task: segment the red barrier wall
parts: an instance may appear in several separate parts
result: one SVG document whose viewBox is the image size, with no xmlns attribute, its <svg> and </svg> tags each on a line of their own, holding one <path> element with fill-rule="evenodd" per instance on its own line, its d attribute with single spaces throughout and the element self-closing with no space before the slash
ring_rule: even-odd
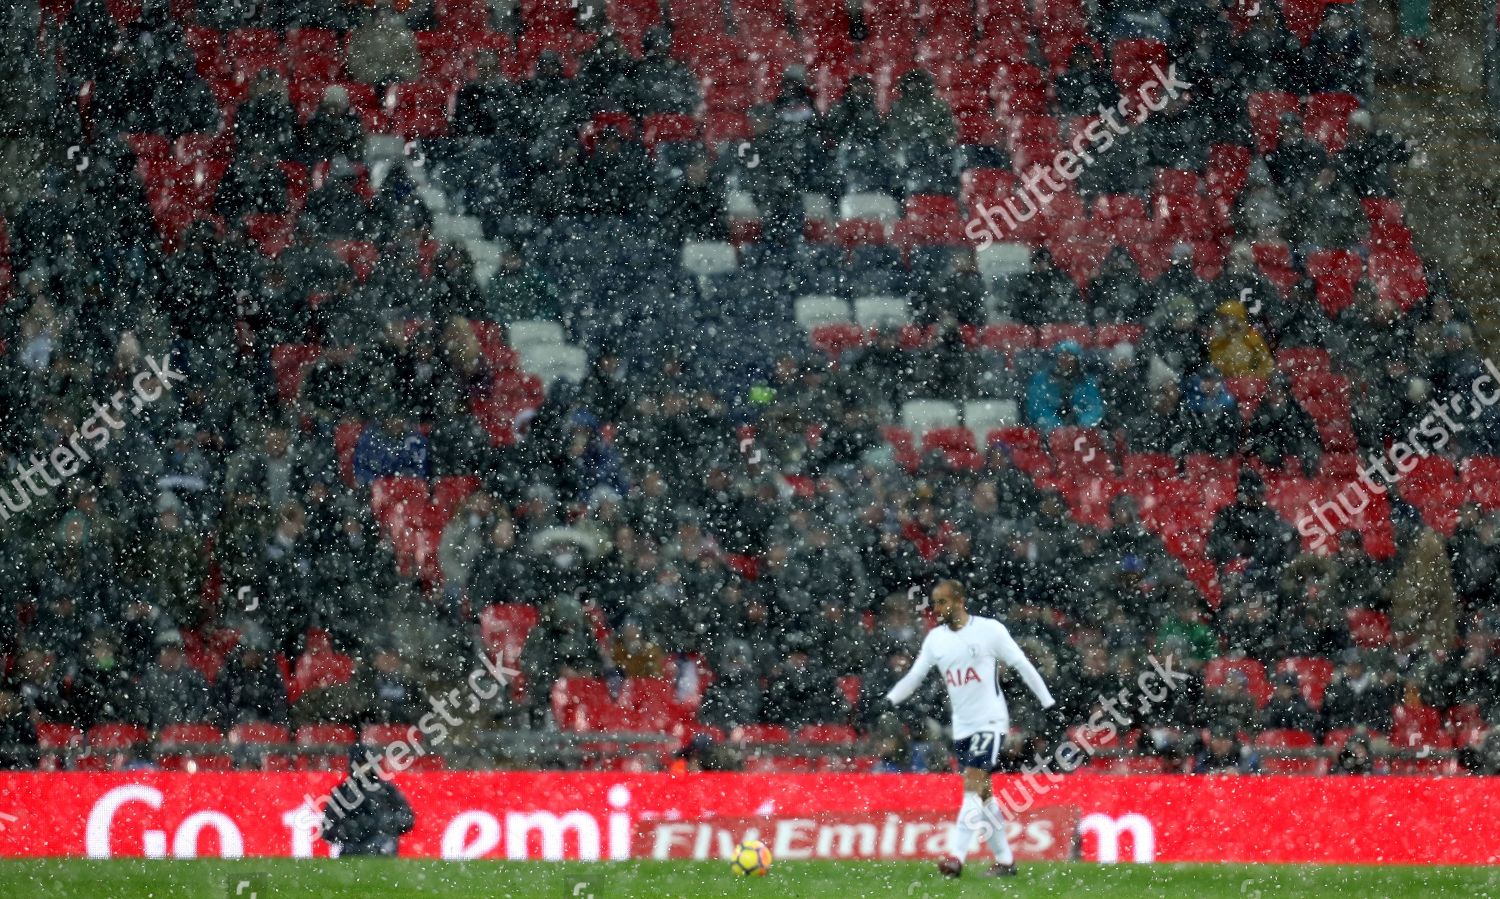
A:
<svg viewBox="0 0 1500 899">
<path fill-rule="evenodd" d="M 395 776 L 416 810 L 416 829 L 402 842 L 401 855 L 434 858 L 717 858 L 752 829 L 780 858 L 929 858 L 940 854 L 961 793 L 958 777 L 929 775 L 614 775 L 583 773 L 406 773 Z M 1060 779 L 1011 823 L 1012 841 L 1021 858 L 1079 858 L 1098 861 L 1404 863 L 1488 864 L 1500 859 L 1500 778 L 1130 777 L 1079 774 Z M 319 804 L 338 781 L 334 774 L 105 773 L 0 774 L 0 811 L 16 818 L 0 829 L 0 856 L 325 856 L 304 803 Z M 1001 776 L 995 786 L 1020 799 L 1021 780 Z"/>
</svg>

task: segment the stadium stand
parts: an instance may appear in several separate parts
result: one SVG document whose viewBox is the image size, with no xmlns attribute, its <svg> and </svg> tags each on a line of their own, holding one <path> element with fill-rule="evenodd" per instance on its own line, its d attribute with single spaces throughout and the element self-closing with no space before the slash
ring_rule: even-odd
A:
<svg viewBox="0 0 1500 899">
<path fill-rule="evenodd" d="M 950 764 L 941 744 L 914 751 L 941 706 L 934 683 L 891 719 L 877 701 L 910 662 L 927 620 L 912 598 L 945 576 L 970 583 L 977 609 L 1004 618 L 1076 722 L 1157 655 L 1178 660 L 1192 681 L 1090 765 L 1118 772 L 1416 773 L 1500 770 L 1493 597 L 1500 584 L 1500 420 L 1476 385 L 1489 374 L 1468 318 L 1408 227 L 1393 182 L 1407 145 L 1371 124 L 1364 84 L 1329 47 L 1368 48 L 1361 25 L 1308 0 L 1269 2 L 1253 22 L 1222 13 L 1190 25 L 1176 7 L 1144 30 L 1123 13 L 1095 22 L 1082 4 L 866 0 L 862 4 L 610 0 L 600 23 L 561 3 L 418 2 L 377 29 L 359 4 L 279 8 L 256 22 L 187 5 L 51 3 L 37 42 L 7 47 L 19 66 L 61 65 L 40 118 L 74 148 L 1 221 L 3 504 L 0 562 L 16 587 L 0 615 L 0 760 L 21 768 L 337 769 L 349 742 L 394 740 L 483 658 L 516 670 L 464 733 L 422 765 L 744 766 L 745 770 L 898 770 Z M 1134 116 L 1027 220 L 1007 228 L 994 211 L 1095 127 L 1102 104 L 1176 66 L 1197 86 L 1189 97 Z M 186 375 L 159 400 L 136 405 L 64 479 L 30 480 L 109 398 L 127 396 L 153 359 Z M 1008 751 L 1017 765 L 1060 734 L 1021 703 Z M 1387 452 L 1425 435 L 1410 471 Z M 1462 428 L 1423 416 L 1451 398 Z M 1288 46 L 1274 66 L 1256 48 Z"/>
</svg>

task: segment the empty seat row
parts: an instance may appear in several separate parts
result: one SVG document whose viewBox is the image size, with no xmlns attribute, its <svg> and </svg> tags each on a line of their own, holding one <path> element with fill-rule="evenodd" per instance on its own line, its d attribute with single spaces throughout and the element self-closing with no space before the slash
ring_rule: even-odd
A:
<svg viewBox="0 0 1500 899">
<path fill-rule="evenodd" d="M 838 297 L 822 295 L 798 297 L 794 305 L 794 315 L 797 323 L 810 331 L 821 325 L 852 322 L 864 328 L 887 328 L 904 326 L 912 320 L 909 302 L 903 297 L 875 296 L 856 298 L 852 304 Z"/>
</svg>

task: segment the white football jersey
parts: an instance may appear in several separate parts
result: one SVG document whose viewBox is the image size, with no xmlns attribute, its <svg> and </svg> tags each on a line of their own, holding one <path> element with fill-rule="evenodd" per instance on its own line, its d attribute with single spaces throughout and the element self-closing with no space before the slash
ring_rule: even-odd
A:
<svg viewBox="0 0 1500 899">
<path fill-rule="evenodd" d="M 997 686 L 997 664 L 1004 664 L 1015 669 L 1045 709 L 1055 704 L 1045 682 L 1002 623 L 992 618 L 970 615 L 965 626 L 956 631 L 943 624 L 928 632 L 917 657 L 908 672 L 889 692 L 887 699 L 895 705 L 911 697 L 929 671 L 935 668 L 942 673 L 947 687 L 953 719 L 953 739 L 960 740 L 982 730 L 1008 731 L 1009 719 L 1007 705 Z"/>
</svg>

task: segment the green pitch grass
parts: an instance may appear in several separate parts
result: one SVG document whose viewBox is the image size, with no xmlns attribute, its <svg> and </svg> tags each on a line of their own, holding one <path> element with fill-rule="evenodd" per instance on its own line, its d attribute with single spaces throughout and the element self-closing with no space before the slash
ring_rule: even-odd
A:
<svg viewBox="0 0 1500 899">
<path fill-rule="evenodd" d="M 465 897 L 469 899 L 689 899 L 731 897 L 830 899 L 937 899 L 1002 895 L 1037 897 L 1242 899 L 1347 896 L 1375 899 L 1398 897 L 1500 897 L 1500 868 L 1307 866 L 1030 864 L 1017 878 L 998 881 L 980 878 L 972 868 L 960 882 L 942 880 L 930 864 L 890 862 L 798 862 L 777 864 L 767 878 L 739 879 L 730 876 L 727 864 L 694 862 L 570 863 L 419 862 L 402 860 L 291 861 L 287 860 L 96 861 L 44 860 L 0 862 L 0 897 L 66 899 L 262 899 Z"/>
</svg>

